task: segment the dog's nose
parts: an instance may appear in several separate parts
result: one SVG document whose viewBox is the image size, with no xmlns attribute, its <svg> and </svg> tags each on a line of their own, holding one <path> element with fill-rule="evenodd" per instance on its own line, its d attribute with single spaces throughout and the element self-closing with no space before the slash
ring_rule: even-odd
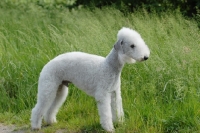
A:
<svg viewBox="0 0 200 133">
<path fill-rule="evenodd" d="M 146 56 L 144 56 L 144 60 L 147 60 L 149 58 Z"/>
</svg>

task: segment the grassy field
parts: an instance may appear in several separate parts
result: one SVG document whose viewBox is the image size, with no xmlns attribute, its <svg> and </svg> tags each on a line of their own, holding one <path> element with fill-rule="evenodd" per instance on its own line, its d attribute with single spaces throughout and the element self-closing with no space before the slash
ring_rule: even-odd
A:
<svg viewBox="0 0 200 133">
<path fill-rule="evenodd" d="M 97 9 L 90 11 L 86 9 L 80 9 L 69 11 L 67 9 L 57 10 L 56 9 L 48 10 L 32 5 L 27 7 L 11 8 L 0 8 L 0 90 L 0 122 L 8 124 L 16 124 L 19 128 L 25 126 L 25 131 L 30 133 L 30 113 L 36 102 L 38 76 L 43 66 L 52 58 L 64 52 L 79 51 L 105 56 L 108 54 L 116 40 L 116 36 L 119 29 L 124 26 L 133 28 L 139 32 L 151 50 L 151 55 L 148 61 L 141 63 L 126 65 L 122 73 L 122 91 L 123 103 L 125 114 L 125 123 L 122 125 L 115 124 L 116 132 L 122 133 L 183 133 L 200 132 L 200 51 L 200 32 L 195 21 L 183 18 L 179 12 L 170 12 L 158 14 L 154 13 L 149 14 L 145 11 L 138 11 L 124 16 L 120 11 L 111 8 Z M 58 123 L 52 126 L 43 128 L 40 132 L 51 133 L 61 129 L 65 132 L 104 132 L 99 123 L 99 118 L 96 106 L 95 100 L 76 88 L 70 84 L 70 93 L 65 103 L 61 108 L 57 117 Z"/>
</svg>

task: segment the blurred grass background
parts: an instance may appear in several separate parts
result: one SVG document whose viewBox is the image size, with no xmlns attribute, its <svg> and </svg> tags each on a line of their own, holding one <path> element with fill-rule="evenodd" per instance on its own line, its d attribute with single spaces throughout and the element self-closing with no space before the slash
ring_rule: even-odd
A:
<svg viewBox="0 0 200 133">
<path fill-rule="evenodd" d="M 30 133 L 30 113 L 36 102 L 38 76 L 42 68 L 49 60 L 62 53 L 74 51 L 80 51 L 105 56 L 108 54 L 116 40 L 116 36 L 119 29 L 123 26 L 133 28 L 139 32 L 149 47 L 151 51 L 150 59 L 146 62 L 134 64 L 127 64 L 123 70 L 122 75 L 122 93 L 125 116 L 125 123 L 122 125 L 115 125 L 117 132 L 157 133 L 161 132 L 165 133 L 178 132 L 184 133 L 199 132 L 200 122 L 200 108 L 199 104 L 200 96 L 200 65 L 199 61 L 200 41 L 200 32 L 198 27 L 198 23 L 195 19 L 184 17 L 180 11 L 176 10 L 157 13 L 158 12 L 149 12 L 144 9 L 139 9 L 125 14 L 119 10 L 113 7 L 94 8 L 91 10 L 87 8 L 78 8 L 71 10 L 68 8 L 44 8 L 32 2 L 21 1 L 21 2 L 13 1 L 13 3 L 5 2 L 1 2 L 0 15 L 0 80 L 0 121 L 9 124 L 16 124 L 19 126 L 28 125 L 26 131 Z M 54 132 L 62 128 L 66 132 L 103 132 L 99 122 L 99 117 L 94 99 L 88 96 L 71 85 L 69 91 L 69 95 L 65 103 L 58 114 L 58 123 L 50 127 L 42 129 L 42 132 Z"/>
</svg>

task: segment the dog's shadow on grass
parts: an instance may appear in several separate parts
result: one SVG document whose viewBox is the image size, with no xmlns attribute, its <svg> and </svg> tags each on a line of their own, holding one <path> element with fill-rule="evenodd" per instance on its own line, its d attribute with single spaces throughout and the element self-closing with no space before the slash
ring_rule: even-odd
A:
<svg viewBox="0 0 200 133">
<path fill-rule="evenodd" d="M 48 133 L 52 131 L 56 133 L 107 133 L 101 126 L 99 123 L 96 123 L 92 124 L 88 124 L 84 126 L 80 127 L 80 129 L 70 130 L 66 127 L 64 128 L 63 129 L 61 125 L 60 129 L 59 127 L 57 127 L 55 129 L 54 125 L 46 125 L 44 123 L 42 127 L 41 130 L 31 130 L 31 127 L 27 125 L 27 126 L 20 127 L 16 127 L 14 131 L 10 132 L 13 133 L 43 133 L 48 132 Z M 119 125 L 120 124 L 114 123 L 114 126 L 116 129 Z"/>
<path fill-rule="evenodd" d="M 98 123 L 95 124 L 83 126 L 80 130 L 81 131 L 77 133 L 106 133 L 106 131 L 102 129 L 101 125 Z"/>
<path fill-rule="evenodd" d="M 107 133 L 106 131 L 102 129 L 101 125 L 97 123 L 97 124 L 83 126 L 80 130 L 74 131 L 70 131 L 66 128 L 67 129 L 59 129 L 54 133 Z M 48 128 L 54 128 L 51 126 L 46 125 L 41 127 L 43 128 L 40 130 L 31 130 L 31 128 L 29 127 L 23 127 L 17 128 L 13 131 L 10 133 L 42 133 L 46 132 L 44 130 Z"/>
<path fill-rule="evenodd" d="M 103 129 L 99 123 L 95 123 L 97 124 L 89 125 L 85 126 L 81 128 L 80 132 L 76 132 L 79 133 L 109 133 L 107 132 Z M 120 124 L 114 123 L 114 127 L 116 128 L 120 126 Z"/>
</svg>

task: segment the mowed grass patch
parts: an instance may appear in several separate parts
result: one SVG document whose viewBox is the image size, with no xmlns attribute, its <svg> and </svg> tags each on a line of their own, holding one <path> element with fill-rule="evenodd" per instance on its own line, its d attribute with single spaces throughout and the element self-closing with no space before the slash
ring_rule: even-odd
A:
<svg viewBox="0 0 200 133">
<path fill-rule="evenodd" d="M 200 109 L 199 105 L 200 83 L 200 69 L 199 56 L 200 33 L 195 21 L 183 18 L 179 12 L 155 14 L 155 13 L 150 14 L 145 11 L 138 11 L 125 16 L 119 11 L 112 8 L 96 9 L 92 11 L 84 9 L 70 11 L 66 10 L 45 10 L 35 6 L 30 6 L 25 12 L 24 8 L 0 9 L 0 14 L 1 18 L 0 25 L 0 72 L 0 102 L 1 122 L 12 123 L 19 125 L 28 125 L 27 132 L 30 132 L 30 118 L 31 110 L 36 103 L 37 89 L 37 83 L 40 71 L 47 62 L 59 54 L 72 51 L 80 51 L 105 56 L 108 54 L 116 40 L 116 36 L 119 29 L 124 26 L 136 29 L 141 35 L 151 50 L 150 58 L 145 62 L 134 64 L 127 64 L 122 72 L 122 93 L 125 116 L 125 122 L 123 125 L 115 124 L 116 132 L 137 132 L 142 133 L 146 132 L 150 133 L 161 132 L 198 132 L 200 124 Z M 58 123 L 50 127 L 43 127 L 41 132 L 52 132 L 62 129 L 67 132 L 103 132 L 99 122 L 99 118 L 95 100 L 79 90 L 70 84 L 68 98 L 60 110 L 57 117 Z"/>
</svg>

